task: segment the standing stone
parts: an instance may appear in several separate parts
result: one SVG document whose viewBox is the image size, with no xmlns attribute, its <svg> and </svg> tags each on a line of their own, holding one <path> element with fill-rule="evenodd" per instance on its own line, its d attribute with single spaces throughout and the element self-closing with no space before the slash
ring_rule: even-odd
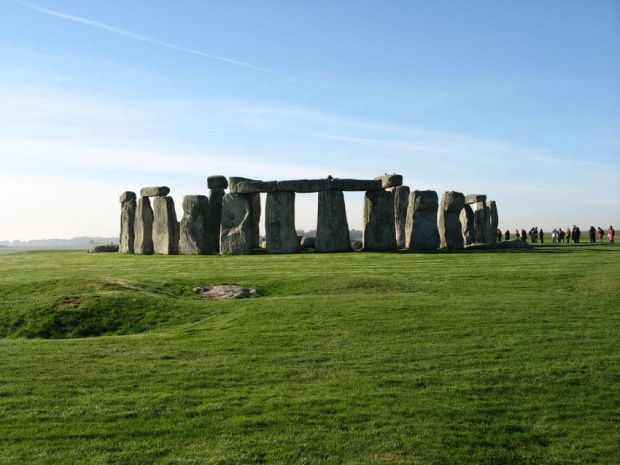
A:
<svg viewBox="0 0 620 465">
<path fill-rule="evenodd" d="M 267 194 L 265 211 L 266 247 L 267 253 L 293 253 L 299 251 L 299 242 L 295 227 L 295 193 L 289 192 L 275 192 Z"/>
<path fill-rule="evenodd" d="M 135 237 L 134 228 L 136 208 L 136 196 L 134 192 L 126 191 L 121 196 L 121 219 L 120 228 L 119 251 L 121 253 L 134 253 L 134 245 Z"/>
<path fill-rule="evenodd" d="M 211 252 L 211 242 L 208 237 L 209 229 L 210 210 L 208 197 L 201 195 L 185 195 L 183 201 L 183 207 L 184 215 L 180 224 L 180 235 L 179 246 L 181 254 L 207 254 Z"/>
<path fill-rule="evenodd" d="M 334 252 L 351 251 L 351 246 L 349 229 L 347 220 L 343 191 L 321 191 L 318 195 L 318 212 L 316 242 L 315 251 L 320 252 Z"/>
<path fill-rule="evenodd" d="M 222 209 L 222 200 L 225 194 L 225 189 L 229 186 L 226 177 L 219 175 L 216 176 L 209 176 L 207 179 L 207 183 L 209 190 L 209 195 L 210 217 L 208 223 L 209 230 L 208 235 L 211 250 L 216 253 L 219 252 L 220 238 L 220 232 Z"/>
<path fill-rule="evenodd" d="M 178 253 L 179 241 L 179 224 L 177 220 L 173 198 L 167 197 L 154 197 L 153 204 L 154 217 L 153 230 L 153 238 L 154 252 L 157 254 L 170 255 L 175 255 Z"/>
<path fill-rule="evenodd" d="M 465 204 L 460 214 L 460 220 L 462 228 L 462 233 L 464 240 L 464 245 L 472 245 L 475 241 L 474 212 L 470 204 Z"/>
<path fill-rule="evenodd" d="M 460 219 L 460 215 L 465 205 L 465 196 L 459 192 L 450 191 L 443 194 L 441 204 L 439 222 L 440 247 L 444 249 L 459 250 L 464 248 L 464 239 L 462 231 L 462 225 Z"/>
<path fill-rule="evenodd" d="M 438 248 L 440 244 L 440 240 L 437 225 L 438 197 L 436 192 L 431 190 L 425 191 L 414 190 L 410 195 L 407 215 L 406 236 L 406 246 L 411 249 L 426 250 L 433 250 Z"/>
<path fill-rule="evenodd" d="M 251 194 L 252 198 L 252 217 L 253 221 L 252 225 L 253 241 L 253 248 L 260 247 L 261 243 L 260 238 L 260 230 L 261 208 L 261 200 L 260 193 Z"/>
<path fill-rule="evenodd" d="M 490 221 L 487 215 L 487 211 L 485 207 L 485 202 L 478 202 L 474 204 L 474 219 L 475 241 L 477 243 L 485 243 L 490 242 L 487 236 L 489 228 Z"/>
<path fill-rule="evenodd" d="M 149 255 L 154 253 L 154 246 L 152 237 L 154 216 L 150 201 L 148 197 L 141 197 L 138 201 L 135 218 L 134 229 L 134 253 Z"/>
<path fill-rule="evenodd" d="M 496 233 L 498 226 L 498 214 L 496 205 L 496 201 L 490 201 L 485 203 L 485 209 L 488 216 L 488 236 L 489 242 L 493 243 L 497 242 L 497 237 Z"/>
<path fill-rule="evenodd" d="M 409 186 L 398 186 L 394 188 L 394 204 L 395 228 L 397 248 L 404 248 L 406 240 L 406 224 L 407 212 L 410 190 Z"/>
<path fill-rule="evenodd" d="M 254 247 L 252 207 L 252 194 L 227 194 L 223 197 L 222 204 L 220 244 L 219 250 L 221 254 L 251 254 Z"/>
<path fill-rule="evenodd" d="M 395 214 L 394 209 L 394 196 L 392 192 L 388 191 L 370 191 L 365 193 L 364 207 L 363 230 L 363 249 L 369 251 L 389 251 L 396 250 Z"/>
</svg>

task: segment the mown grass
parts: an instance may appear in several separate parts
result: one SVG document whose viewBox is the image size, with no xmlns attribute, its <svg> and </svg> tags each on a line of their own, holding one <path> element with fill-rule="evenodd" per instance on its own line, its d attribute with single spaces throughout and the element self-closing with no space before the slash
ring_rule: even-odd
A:
<svg viewBox="0 0 620 465">
<path fill-rule="evenodd" d="M 0 463 L 619 463 L 620 455 L 620 248 L 616 246 L 564 245 L 542 245 L 532 251 L 414 254 L 351 253 L 274 256 L 137 256 L 75 252 L 38 252 L 0 256 Z M 257 287 L 262 295 L 253 299 L 214 302 L 199 299 L 190 291 L 195 285 L 233 283 Z"/>
</svg>

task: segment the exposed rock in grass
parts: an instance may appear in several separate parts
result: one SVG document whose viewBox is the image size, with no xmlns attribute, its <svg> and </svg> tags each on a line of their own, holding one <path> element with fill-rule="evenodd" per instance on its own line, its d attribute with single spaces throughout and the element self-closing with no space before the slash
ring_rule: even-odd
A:
<svg viewBox="0 0 620 465">
<path fill-rule="evenodd" d="M 257 292 L 255 288 L 251 288 L 235 285 L 223 284 L 225 285 L 204 286 L 200 286 L 193 289 L 194 292 L 198 294 L 202 298 L 216 300 L 246 298 L 256 296 Z"/>
<path fill-rule="evenodd" d="M 117 244 L 109 244 L 105 245 L 102 245 L 94 246 L 89 249 L 89 253 L 93 253 L 114 252 L 119 252 L 119 245 Z"/>
</svg>

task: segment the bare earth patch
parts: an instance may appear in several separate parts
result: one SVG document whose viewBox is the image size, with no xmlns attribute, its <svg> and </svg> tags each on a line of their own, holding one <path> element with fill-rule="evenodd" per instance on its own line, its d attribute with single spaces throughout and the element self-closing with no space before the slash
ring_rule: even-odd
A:
<svg viewBox="0 0 620 465">
<path fill-rule="evenodd" d="M 256 289 L 237 285 L 223 284 L 225 285 L 205 286 L 200 286 L 193 289 L 194 292 L 198 294 L 201 298 L 214 300 L 233 299 L 246 298 L 258 295 Z"/>
</svg>

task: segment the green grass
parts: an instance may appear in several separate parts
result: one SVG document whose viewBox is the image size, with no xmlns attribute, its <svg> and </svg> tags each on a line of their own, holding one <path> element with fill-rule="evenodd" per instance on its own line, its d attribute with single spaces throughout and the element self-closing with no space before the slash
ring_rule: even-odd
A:
<svg viewBox="0 0 620 465">
<path fill-rule="evenodd" d="M 231 256 L 138 256 L 76 252 L 32 252 L 0 256 L 0 463 L 475 463 L 620 463 L 620 245 L 543 245 L 531 251 L 378 254 L 374 253 Z M 260 298 L 220 302 L 200 300 L 190 290 L 199 284 L 234 283 L 258 287 Z"/>
</svg>

